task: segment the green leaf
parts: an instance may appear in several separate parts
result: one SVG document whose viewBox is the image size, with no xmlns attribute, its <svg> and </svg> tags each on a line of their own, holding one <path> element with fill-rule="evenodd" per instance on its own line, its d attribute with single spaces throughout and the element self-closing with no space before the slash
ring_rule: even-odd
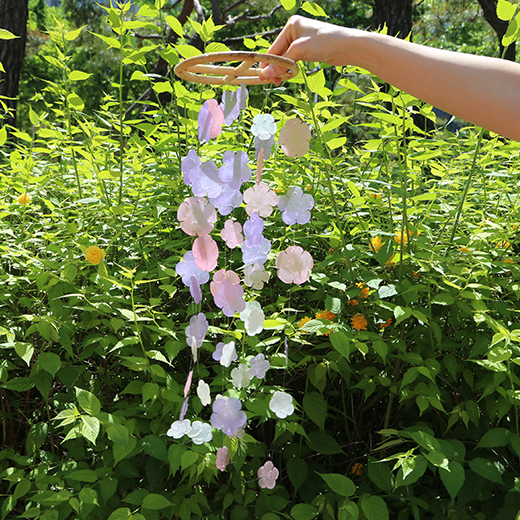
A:
<svg viewBox="0 0 520 520">
<path fill-rule="evenodd" d="M 155 510 L 163 509 L 172 505 L 174 505 L 170 501 L 163 496 L 155 493 L 149 493 L 144 499 L 142 505 L 143 508 Z"/>
<path fill-rule="evenodd" d="M 5 127 L 1 127 L 3 128 L 0 128 L 0 146 L 3 146 L 7 140 L 7 130 Z M 3 72 L 5 72 L 4 70 Z"/>
<path fill-rule="evenodd" d="M 31 486 L 31 482 L 23 477 L 22 481 L 21 479 L 17 484 L 13 495 L 14 499 L 17 499 L 23 496 L 30 490 Z"/>
<path fill-rule="evenodd" d="M 459 462 L 452 460 L 449 464 L 448 468 L 439 468 L 439 474 L 442 481 L 452 500 L 454 501 L 458 493 L 462 487 L 464 483 L 465 479 L 465 472 L 463 466 Z"/>
<path fill-rule="evenodd" d="M 386 504 L 383 499 L 377 496 L 365 494 L 360 498 L 360 505 L 363 512 L 367 518 L 367 520 L 389 520 L 389 513 Z"/>
<path fill-rule="evenodd" d="M 149 455 L 162 461 L 166 460 L 167 454 L 166 443 L 160 438 L 154 435 L 148 435 L 142 439 L 142 446 L 145 452 Z"/>
<path fill-rule="evenodd" d="M 495 428 L 486 432 L 480 440 L 476 448 L 491 448 L 503 446 L 506 446 L 508 443 L 511 435 L 510 431 L 503 428 Z"/>
<path fill-rule="evenodd" d="M 309 433 L 307 443 L 311 449 L 319 453 L 326 455 L 332 455 L 340 453 L 343 453 L 343 451 L 338 443 L 334 438 L 327 434 L 321 432 L 315 431 Z"/>
<path fill-rule="evenodd" d="M 281 0 L 281 3 L 284 9 L 288 11 L 293 10 L 296 4 L 296 0 Z"/>
<path fill-rule="evenodd" d="M 479 475 L 493 482 L 500 484 L 504 484 L 502 479 L 502 475 L 503 471 L 499 471 L 498 467 L 493 461 L 481 458 L 475 458 L 469 462 L 470 469 Z"/>
<path fill-rule="evenodd" d="M 76 94 L 72 93 L 67 96 L 67 100 L 70 106 L 76 110 L 81 112 L 84 108 L 84 103 L 82 99 Z"/>
<path fill-rule="evenodd" d="M 74 40 L 79 36 L 81 32 L 86 26 L 83 26 L 79 28 L 71 31 L 68 31 L 64 36 L 65 40 L 70 41 Z"/>
<path fill-rule="evenodd" d="M 178 52 L 185 59 L 203 54 L 197 48 L 190 45 L 177 45 L 175 46 Z"/>
<path fill-rule="evenodd" d="M 112 512 L 113 513 L 109 516 L 108 520 L 129 520 L 132 518 L 132 514 L 129 508 L 120 508 Z"/>
<path fill-rule="evenodd" d="M 191 450 L 189 450 L 182 454 L 181 459 L 181 466 L 182 470 L 184 470 L 194 464 L 198 459 L 198 454 Z"/>
<path fill-rule="evenodd" d="M 41 369 L 43 369 L 54 377 L 56 373 L 62 365 L 60 357 L 56 354 L 49 352 L 44 352 L 39 355 L 37 361 Z"/>
<path fill-rule="evenodd" d="M 498 0 L 496 11 L 498 18 L 505 21 L 509 21 L 513 18 L 516 11 L 516 5 L 506 0 Z"/>
<path fill-rule="evenodd" d="M 35 385 L 45 400 L 48 398 L 53 382 L 53 378 L 51 374 L 46 371 L 40 370 L 34 377 Z"/>
<path fill-rule="evenodd" d="M 125 426 L 118 424 L 109 424 L 106 428 L 107 435 L 110 440 L 115 443 L 123 445 L 123 446 L 127 444 L 129 438 L 129 434 L 128 430 Z"/>
<path fill-rule="evenodd" d="M 12 33 L 6 29 L 0 28 L 0 40 L 8 40 L 13 39 L 20 38 L 20 36 L 17 36 Z"/>
<path fill-rule="evenodd" d="M 30 365 L 31 359 L 33 355 L 34 351 L 32 344 L 28 343 L 17 342 L 15 345 L 15 351 L 23 360 L 29 367 Z"/>
<path fill-rule="evenodd" d="M 425 472 L 428 466 L 426 459 L 422 456 L 417 456 L 415 457 L 411 457 L 402 461 L 402 465 L 398 472 L 396 480 L 396 487 L 408 485 L 415 483 Z"/>
<path fill-rule="evenodd" d="M 95 444 L 100 428 L 100 424 L 99 420 L 95 417 L 85 416 L 81 416 L 82 425 L 81 430 L 81 434 L 88 440 L 93 444 Z"/>
<path fill-rule="evenodd" d="M 92 76 L 92 73 L 87 73 L 82 71 L 76 70 L 70 72 L 68 77 L 70 81 L 83 81 L 87 79 L 91 76 Z"/>
<path fill-rule="evenodd" d="M 396 319 L 395 325 L 396 323 L 396 325 L 406 320 L 411 316 L 412 316 L 412 310 L 409 306 L 404 308 L 398 305 L 394 308 L 394 315 Z"/>
<path fill-rule="evenodd" d="M 84 487 L 79 493 L 78 497 L 81 503 L 82 502 L 88 504 L 93 504 L 99 506 L 98 500 L 98 496 L 97 491 L 93 489 L 88 487 Z"/>
<path fill-rule="evenodd" d="M 183 28 L 181 24 L 178 20 L 178 19 L 170 15 L 165 16 L 165 18 L 166 22 L 177 35 L 181 37 L 184 35 Z"/>
<path fill-rule="evenodd" d="M 72 480 L 92 483 L 97 481 L 97 476 L 94 471 L 85 469 L 86 470 L 78 470 L 65 475 L 65 478 Z"/>
<path fill-rule="evenodd" d="M 100 412 L 101 408 L 101 404 L 97 397 L 90 392 L 75 386 L 76 397 L 79 405 L 84 411 L 90 415 L 96 415 Z"/>
<path fill-rule="evenodd" d="M 387 465 L 382 462 L 374 462 L 370 461 L 368 464 L 368 475 L 371 481 L 378 487 L 385 492 L 390 493 L 394 486 L 394 478 L 391 469 Z"/>
<path fill-rule="evenodd" d="M 328 336 L 334 349 L 339 353 L 346 359 L 349 360 L 350 354 L 350 340 L 344 332 L 340 331 L 334 331 Z"/>
<path fill-rule="evenodd" d="M 308 468 L 307 463 L 300 458 L 292 457 L 287 462 L 287 470 L 289 478 L 292 484 L 296 490 L 300 488 L 302 484 L 306 481 L 308 472 Z"/>
<path fill-rule="evenodd" d="M 18 377 L 10 380 L 3 384 L 3 388 L 14 391 L 19 392 L 23 392 L 29 390 L 35 386 L 35 382 L 33 378 L 28 378 Z"/>
<path fill-rule="evenodd" d="M 310 2 L 306 1 L 307 2 L 304 2 L 301 8 L 308 13 L 314 16 L 320 17 L 324 17 L 329 18 L 329 17 L 323 9 L 323 8 L 318 5 L 318 4 L 314 2 Z"/>
<path fill-rule="evenodd" d="M 324 474 L 318 473 L 318 475 L 322 477 L 333 492 L 337 494 L 345 497 L 349 497 L 355 494 L 356 490 L 356 486 L 350 479 L 343 475 L 334 473 L 330 474 Z"/>
<path fill-rule="evenodd" d="M 315 518 L 318 514 L 318 509 L 312 505 L 306 504 L 298 504 L 293 506 L 291 510 L 291 517 L 295 520 L 311 520 Z"/>
<path fill-rule="evenodd" d="M 318 93 L 325 87 L 325 79 L 324 72 L 321 68 L 319 71 L 309 76 L 307 80 L 308 87 L 311 92 Z"/>
<path fill-rule="evenodd" d="M 305 412 L 312 421 L 322 430 L 324 429 L 325 422 L 327 411 L 327 404 L 320 393 L 316 392 L 310 392 L 306 393 L 303 399 L 303 407 Z"/>
</svg>

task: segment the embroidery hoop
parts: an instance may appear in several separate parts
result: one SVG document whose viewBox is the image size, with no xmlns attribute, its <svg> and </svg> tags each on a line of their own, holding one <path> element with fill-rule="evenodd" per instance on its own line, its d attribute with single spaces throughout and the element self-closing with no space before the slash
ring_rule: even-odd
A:
<svg viewBox="0 0 520 520">
<path fill-rule="evenodd" d="M 286 73 L 279 76 L 282 80 L 291 79 L 299 73 L 299 67 L 293 60 L 270 54 L 240 51 L 232 51 L 215 53 L 203 54 L 184 60 L 175 66 L 175 74 L 182 79 L 203 84 L 230 85 L 252 85 L 272 83 L 274 81 L 262 79 L 260 68 L 250 68 L 256 63 L 271 63 L 288 69 Z M 221 62 L 241 62 L 237 67 L 230 65 L 212 65 Z"/>
</svg>

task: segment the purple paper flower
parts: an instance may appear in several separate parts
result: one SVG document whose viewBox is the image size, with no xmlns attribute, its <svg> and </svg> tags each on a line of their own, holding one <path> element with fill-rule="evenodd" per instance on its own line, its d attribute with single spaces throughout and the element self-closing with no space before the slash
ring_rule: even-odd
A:
<svg viewBox="0 0 520 520">
<path fill-rule="evenodd" d="M 233 189 L 226 183 L 222 183 L 221 187 L 221 191 L 217 196 L 210 198 L 210 201 L 215 207 L 222 216 L 226 216 L 230 214 L 233 210 L 241 205 L 243 199 L 242 194 L 240 190 Z"/>
<path fill-rule="evenodd" d="M 177 213 L 177 217 L 180 223 L 182 230 L 190 236 L 205 235 L 210 234 L 217 219 L 217 214 L 213 205 L 209 203 L 207 199 L 203 197 L 190 197 L 180 205 Z"/>
<path fill-rule="evenodd" d="M 194 256 L 192 251 L 188 251 L 183 255 L 183 260 L 179 262 L 176 266 L 175 270 L 182 278 L 182 282 L 187 286 L 191 288 L 192 277 L 194 277 L 201 286 L 209 281 L 209 273 L 200 269 L 196 264 Z"/>
<path fill-rule="evenodd" d="M 224 280 L 231 282 L 234 286 L 240 284 L 240 279 L 238 275 L 234 271 L 222 269 L 213 274 L 213 280 L 210 284 L 210 290 L 213 296 L 217 293 L 220 285 Z"/>
<path fill-rule="evenodd" d="M 187 340 L 188 345 L 193 347 L 195 341 L 196 348 L 200 348 L 202 344 L 209 327 L 208 321 L 203 313 L 199 313 L 191 317 L 189 326 L 186 328 L 185 332 Z"/>
<path fill-rule="evenodd" d="M 190 280 L 190 293 L 195 303 L 195 304 L 199 304 L 201 302 L 202 298 L 202 293 L 200 285 L 196 277 L 191 275 Z"/>
<path fill-rule="evenodd" d="M 191 173 L 194 172 L 196 177 L 196 172 L 201 168 L 202 161 L 194 149 L 189 151 L 187 156 L 182 159 L 181 165 L 181 169 L 183 173 L 183 177 L 184 183 L 189 187 L 193 182 L 191 179 Z"/>
<path fill-rule="evenodd" d="M 264 237 L 263 236 L 264 222 L 257 212 L 254 212 L 248 220 L 244 224 L 243 228 L 245 237 L 245 244 L 247 247 L 258 246 L 261 242 Z"/>
<path fill-rule="evenodd" d="M 223 92 L 221 107 L 223 111 L 225 119 L 225 124 L 229 126 L 239 115 L 241 110 L 246 108 L 248 93 L 245 83 L 242 83 L 240 87 L 235 91 L 228 90 Z"/>
<path fill-rule="evenodd" d="M 253 123 L 251 127 L 251 131 L 255 137 L 257 137 L 261 140 L 266 140 L 275 134 L 277 130 L 277 126 L 273 116 L 270 114 L 257 114 L 253 119 Z"/>
<path fill-rule="evenodd" d="M 212 357 L 214 360 L 219 361 L 221 365 L 225 367 L 229 367 L 233 361 L 237 360 L 237 355 L 235 346 L 235 342 L 232 341 L 228 343 L 219 342 L 216 346 L 216 350 L 213 352 Z"/>
<path fill-rule="evenodd" d="M 194 150 L 190 150 L 187 156 L 182 160 L 181 167 L 184 175 L 183 179 L 186 185 L 191 187 L 194 196 L 199 197 L 218 197 L 222 190 L 223 184 L 218 175 L 217 168 L 215 164 L 211 161 L 207 161 L 203 163 Z"/>
<path fill-rule="evenodd" d="M 217 243 L 208 235 L 203 235 L 194 240 L 192 249 L 195 262 L 200 269 L 204 271 L 212 271 L 217 265 L 219 252 Z"/>
<path fill-rule="evenodd" d="M 257 474 L 259 478 L 259 487 L 264 488 L 273 489 L 276 484 L 276 480 L 279 475 L 279 470 L 275 467 L 271 461 L 267 461 L 263 466 L 259 468 Z"/>
<path fill-rule="evenodd" d="M 276 193 L 268 187 L 267 183 L 261 182 L 249 188 L 244 192 L 243 199 L 246 204 L 246 213 L 251 216 L 256 212 L 263 218 L 270 216 L 273 211 L 273 207 L 277 205 L 278 197 Z"/>
<path fill-rule="evenodd" d="M 227 183 L 230 189 L 235 190 L 239 190 L 243 182 L 250 180 L 252 173 L 251 169 L 247 164 L 249 159 L 245 151 L 226 151 L 223 156 L 223 164 L 219 170 L 219 177 L 223 182 Z"/>
<path fill-rule="evenodd" d="M 311 138 L 311 134 L 310 127 L 297 118 L 288 120 L 285 125 L 280 131 L 280 135 L 279 139 L 283 152 L 290 157 L 301 157 L 307 153 L 310 147 L 309 142 Z"/>
<path fill-rule="evenodd" d="M 235 398 L 228 398 L 218 395 L 213 404 L 213 413 L 210 418 L 211 423 L 214 428 L 224 431 L 222 432 L 229 436 L 235 435 L 238 431 L 238 429 L 244 427 L 247 421 L 247 417 L 244 411 L 241 411 L 241 402 Z"/>
<path fill-rule="evenodd" d="M 265 358 L 264 354 L 258 354 L 257 356 L 250 359 L 249 362 L 250 367 L 249 370 L 251 377 L 256 377 L 259 379 L 263 379 L 267 371 L 270 367 L 270 363 Z"/>
<path fill-rule="evenodd" d="M 271 242 L 263 237 L 259 245 L 248 247 L 245 241 L 242 245 L 242 257 L 244 265 L 263 264 L 267 261 L 267 256 L 271 248 Z"/>
<path fill-rule="evenodd" d="M 217 307 L 221 308 L 225 316 L 232 317 L 237 313 L 241 312 L 245 307 L 245 302 L 243 298 L 244 290 L 240 285 L 235 285 L 225 279 L 219 286 L 217 291 L 214 296 L 214 300 Z"/>
<path fill-rule="evenodd" d="M 210 139 L 216 137 L 221 133 L 224 122 L 224 112 L 215 99 L 210 99 L 205 101 L 199 112 L 197 120 L 198 122 L 198 133 L 199 141 L 204 142 L 209 142 Z"/>
<path fill-rule="evenodd" d="M 232 249 L 243 243 L 244 239 L 242 232 L 242 226 L 239 222 L 235 222 L 230 219 L 228 219 L 225 223 L 223 230 L 221 232 L 221 238 L 225 241 L 227 246 Z"/>
<path fill-rule="evenodd" d="M 183 422 L 186 414 L 187 413 L 189 397 L 186 397 L 181 408 L 181 410 L 179 420 L 181 422 Z"/>
<path fill-rule="evenodd" d="M 263 149 L 264 151 L 264 160 L 268 160 L 271 156 L 273 146 L 275 141 L 274 136 L 271 135 L 268 139 L 263 140 L 256 136 L 254 141 L 255 151 L 255 157 L 257 161 L 259 158 L 260 150 Z"/>
<path fill-rule="evenodd" d="M 223 472 L 226 468 L 230 461 L 229 451 L 227 446 L 226 446 L 219 448 L 217 451 L 216 462 L 216 466 L 219 470 Z"/>
<path fill-rule="evenodd" d="M 291 187 L 285 196 L 280 196 L 278 203 L 278 207 L 282 212 L 282 220 L 288 225 L 292 225 L 296 223 L 301 224 L 309 223 L 311 216 L 310 210 L 314 207 L 314 198 L 309 194 L 304 194 L 302 189 L 299 187 Z"/>
<path fill-rule="evenodd" d="M 277 274 L 280 280 L 288 284 L 293 283 L 300 285 L 308 280 L 313 266 L 313 260 L 311 255 L 299 246 L 291 246 L 278 254 L 275 264 L 278 270 Z"/>
</svg>

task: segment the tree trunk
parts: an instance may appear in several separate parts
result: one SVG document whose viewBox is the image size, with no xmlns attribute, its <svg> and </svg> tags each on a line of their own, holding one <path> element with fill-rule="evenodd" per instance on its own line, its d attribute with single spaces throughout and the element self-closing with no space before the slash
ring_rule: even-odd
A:
<svg viewBox="0 0 520 520">
<path fill-rule="evenodd" d="M 500 52 L 500 56 L 511 61 L 516 61 L 516 46 L 515 42 L 508 46 L 505 52 L 502 43 L 502 38 L 507 30 L 508 22 L 498 18 L 496 10 L 497 10 L 497 0 L 478 0 L 479 3 L 484 13 L 484 17 L 496 33 L 498 38 Z"/>
<path fill-rule="evenodd" d="M 402 39 L 406 38 L 410 33 L 412 29 L 412 8 L 413 0 L 373 0 L 372 30 L 381 30 L 386 23 L 388 30 L 388 34 L 392 36 L 397 36 Z"/>
<path fill-rule="evenodd" d="M 25 54 L 25 47 L 27 32 L 28 10 L 28 0 L 0 0 L 0 27 L 1 27 L 20 37 L 12 40 L 0 40 L 0 60 L 6 72 L 0 72 L 0 97 L 5 98 L 3 102 L 7 105 L 8 113 L 3 123 L 15 126 L 16 120 L 16 110 L 19 87 L 20 74 Z"/>
</svg>

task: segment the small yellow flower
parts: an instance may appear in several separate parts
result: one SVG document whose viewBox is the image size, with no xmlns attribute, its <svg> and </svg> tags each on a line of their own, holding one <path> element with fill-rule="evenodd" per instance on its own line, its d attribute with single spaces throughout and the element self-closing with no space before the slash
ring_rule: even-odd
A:
<svg viewBox="0 0 520 520">
<path fill-rule="evenodd" d="M 368 324 L 366 319 L 364 315 L 357 313 L 351 320 L 352 327 L 358 331 L 363 330 L 367 330 Z"/>
<path fill-rule="evenodd" d="M 31 202 L 31 198 L 29 194 L 27 193 L 23 193 L 17 199 L 19 204 L 23 206 L 24 205 L 28 204 Z"/>
<path fill-rule="evenodd" d="M 105 257 L 105 253 L 103 249 L 102 249 L 97 246 L 90 246 L 86 249 L 85 253 L 85 257 L 87 261 L 95 265 L 99 264 L 104 258 Z"/>
<path fill-rule="evenodd" d="M 496 245 L 498 246 L 496 247 L 501 247 L 506 248 L 510 247 L 510 243 L 506 241 L 499 241 Z"/>
<path fill-rule="evenodd" d="M 377 253 L 381 248 L 383 246 L 383 242 L 380 236 L 376 236 L 371 239 L 371 244 L 370 242 L 371 248 L 372 250 Z"/>
<path fill-rule="evenodd" d="M 503 262 L 511 264 L 512 264 L 516 263 L 511 259 L 509 258 L 505 258 L 504 260 L 503 258 Z"/>
<path fill-rule="evenodd" d="M 323 311 L 316 314 L 316 319 L 325 319 L 331 321 L 337 316 L 333 313 L 327 310 Z"/>
<path fill-rule="evenodd" d="M 383 194 L 370 192 L 369 194 L 369 198 L 370 197 L 374 199 L 381 199 L 382 195 Z"/>
<path fill-rule="evenodd" d="M 352 465 L 351 472 L 353 475 L 360 476 L 362 473 L 363 464 L 359 463 L 355 463 Z"/>
<path fill-rule="evenodd" d="M 395 257 L 395 254 L 393 254 L 390 258 L 385 264 L 388 267 L 395 267 L 395 262 L 393 261 Z"/>
<path fill-rule="evenodd" d="M 304 326 L 307 322 L 311 321 L 311 318 L 307 317 L 303 317 L 305 318 L 301 319 L 298 325 L 298 326 L 300 329 L 304 327 Z"/>
<path fill-rule="evenodd" d="M 518 228 L 518 224 L 513 224 L 512 226 L 513 230 L 519 229 Z"/>
<path fill-rule="evenodd" d="M 380 324 L 380 328 L 385 328 L 389 327 L 392 323 L 393 322 L 392 318 L 390 318 L 385 322 L 387 323 L 382 323 Z"/>
<path fill-rule="evenodd" d="M 393 239 L 400 244 L 405 245 L 406 245 L 408 241 L 410 236 L 413 235 L 413 231 L 410 231 L 409 234 L 406 230 L 396 234 Z"/>
<path fill-rule="evenodd" d="M 350 299 L 352 300 L 348 300 L 347 303 L 348 305 L 357 306 L 359 304 L 357 300 L 355 299 Z"/>
<path fill-rule="evenodd" d="M 463 253 L 467 253 L 471 250 L 467 247 L 461 247 L 460 250 Z"/>
</svg>

